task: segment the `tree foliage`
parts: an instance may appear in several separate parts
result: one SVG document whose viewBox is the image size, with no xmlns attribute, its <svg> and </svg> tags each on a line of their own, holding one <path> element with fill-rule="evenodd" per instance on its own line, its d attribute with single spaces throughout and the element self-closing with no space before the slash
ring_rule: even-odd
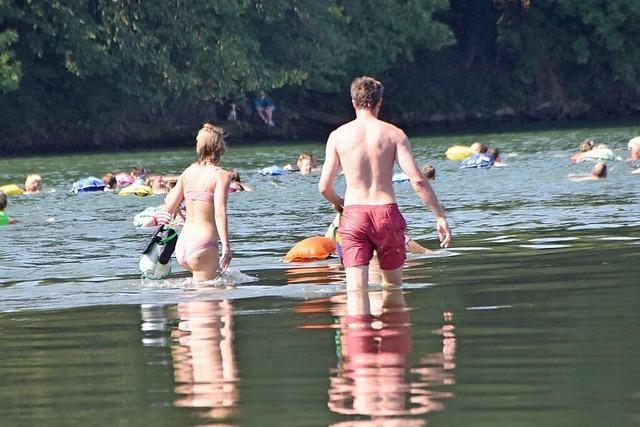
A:
<svg viewBox="0 0 640 427">
<path fill-rule="evenodd" d="M 636 0 L 473 0 L 198 0 L 0 0 L 0 110 L 6 141 L 20 134 L 32 140 L 48 135 L 67 136 L 73 133 L 97 142 L 125 133 L 134 122 L 168 126 L 204 114 L 212 114 L 216 106 L 267 89 L 293 108 L 308 104 L 326 112 L 340 111 L 348 83 L 357 75 L 368 74 L 383 78 L 390 90 L 384 113 L 406 122 L 421 122 L 433 116 L 462 117 L 472 114 L 480 117 L 507 105 L 521 112 L 549 103 L 557 117 L 568 116 L 577 101 L 614 113 L 633 106 L 640 90 L 640 51 L 634 48 L 640 42 L 639 11 Z"/>
</svg>

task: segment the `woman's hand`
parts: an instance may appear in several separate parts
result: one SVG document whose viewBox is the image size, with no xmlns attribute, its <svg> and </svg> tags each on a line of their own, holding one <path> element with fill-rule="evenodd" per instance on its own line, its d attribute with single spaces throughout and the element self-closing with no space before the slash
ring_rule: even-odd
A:
<svg viewBox="0 0 640 427">
<path fill-rule="evenodd" d="M 231 249 L 227 246 L 223 246 L 221 251 L 220 262 L 220 272 L 223 273 L 229 266 L 233 255 Z"/>
</svg>

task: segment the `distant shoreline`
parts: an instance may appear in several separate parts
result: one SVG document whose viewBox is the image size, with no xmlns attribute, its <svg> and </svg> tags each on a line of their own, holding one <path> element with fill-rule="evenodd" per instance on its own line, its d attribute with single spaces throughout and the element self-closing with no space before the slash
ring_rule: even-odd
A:
<svg viewBox="0 0 640 427">
<path fill-rule="evenodd" d="M 185 147 L 190 147 L 200 122 L 189 124 L 167 127 L 163 130 L 157 126 L 152 126 L 152 132 L 141 126 L 129 133 L 113 135 L 110 142 L 107 134 L 102 142 L 88 136 L 84 138 L 77 135 L 73 137 L 52 137 L 43 144 L 0 142 L 0 146 L 5 156 L 16 156 L 21 157 L 42 154 L 48 155 L 93 152 L 117 152 L 148 149 L 163 149 Z M 569 120 L 528 120 L 521 117 L 506 121 L 492 121 L 484 120 L 412 124 L 396 123 L 404 128 L 409 137 L 420 135 L 441 136 L 496 133 L 533 130 L 594 128 L 609 127 L 640 127 L 640 116 L 635 115 L 617 119 L 595 118 L 585 118 Z M 247 122 L 213 121 L 226 129 L 228 144 L 250 145 L 251 143 L 271 141 L 281 143 L 319 139 L 325 141 L 330 131 L 337 126 L 300 121 L 296 122 L 284 120 L 275 128 Z M 60 139 L 66 142 L 56 144 Z M 348 116 L 345 121 L 351 120 Z"/>
</svg>

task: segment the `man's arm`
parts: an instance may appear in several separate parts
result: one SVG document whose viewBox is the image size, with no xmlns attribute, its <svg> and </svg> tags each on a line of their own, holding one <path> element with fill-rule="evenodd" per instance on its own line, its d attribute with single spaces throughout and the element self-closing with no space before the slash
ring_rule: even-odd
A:
<svg viewBox="0 0 640 427">
<path fill-rule="evenodd" d="M 334 181 L 340 166 L 340 160 L 336 150 L 334 137 L 332 132 L 329 137 L 326 146 L 325 160 L 322 169 L 321 175 L 318 186 L 320 193 L 331 203 L 337 212 L 342 212 L 344 201 L 335 191 L 333 187 Z"/>
<path fill-rule="evenodd" d="M 437 230 L 439 239 L 441 243 L 441 247 L 447 247 L 451 239 L 451 233 L 446 218 L 445 214 L 431 186 L 428 181 L 420 171 L 413 156 L 410 143 L 407 137 L 403 132 L 396 145 L 396 158 L 399 165 L 402 170 L 409 178 L 413 188 L 425 205 L 428 206 L 435 216 L 437 221 Z"/>
</svg>

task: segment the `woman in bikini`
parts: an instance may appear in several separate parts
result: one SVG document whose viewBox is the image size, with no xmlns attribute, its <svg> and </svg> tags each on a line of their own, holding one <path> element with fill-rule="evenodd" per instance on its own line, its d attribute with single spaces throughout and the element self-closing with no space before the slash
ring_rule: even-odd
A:
<svg viewBox="0 0 640 427">
<path fill-rule="evenodd" d="M 215 279 L 230 263 L 232 256 L 228 235 L 227 214 L 227 200 L 230 181 L 230 173 L 220 168 L 219 162 L 226 149 L 222 129 L 206 122 L 198 133 L 196 139 L 197 161 L 191 165 L 182 173 L 175 186 L 168 195 L 166 201 L 166 210 L 173 214 L 178 211 L 180 204 L 184 201 L 187 213 L 185 223 L 176 245 L 176 257 L 181 266 L 191 271 L 195 280 L 202 281 Z M 218 241 L 221 241 L 221 253 L 218 252 Z"/>
</svg>

